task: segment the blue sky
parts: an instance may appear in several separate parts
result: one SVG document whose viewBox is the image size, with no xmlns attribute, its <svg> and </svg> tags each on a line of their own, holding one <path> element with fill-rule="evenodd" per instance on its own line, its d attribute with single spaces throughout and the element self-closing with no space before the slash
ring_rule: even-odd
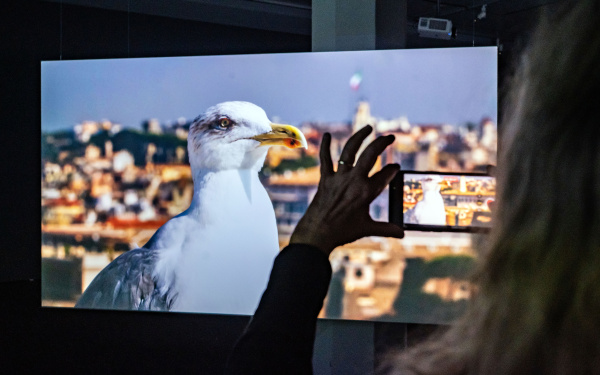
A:
<svg viewBox="0 0 600 375">
<path fill-rule="evenodd" d="M 47 131 L 69 128 L 82 121 L 108 119 L 128 127 L 138 127 L 144 119 L 155 118 L 164 123 L 182 117 L 193 119 L 214 103 L 231 100 L 247 100 L 263 107 L 272 120 L 298 125 L 301 121 L 350 121 L 359 98 L 371 102 L 372 115 L 381 118 L 407 117 L 411 123 L 442 123 L 459 124 L 489 116 L 495 121 L 497 114 L 497 52 L 495 47 L 463 48 L 272 54 L 130 59 L 83 60 L 42 62 L 42 130 Z M 355 72 L 361 72 L 363 78 L 358 92 L 351 90 L 349 80 Z"/>
</svg>

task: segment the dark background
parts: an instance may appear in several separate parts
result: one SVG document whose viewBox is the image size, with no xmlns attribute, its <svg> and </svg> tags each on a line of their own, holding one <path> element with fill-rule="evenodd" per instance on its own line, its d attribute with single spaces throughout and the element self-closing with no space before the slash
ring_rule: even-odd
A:
<svg viewBox="0 0 600 375">
<path fill-rule="evenodd" d="M 40 247 L 40 61 L 45 60 L 290 52 L 307 52 L 311 50 L 310 0 L 279 1 L 277 7 L 265 1 L 233 0 L 224 3 L 244 5 L 240 8 L 216 6 L 214 1 L 172 1 L 170 9 L 157 7 L 144 11 L 141 1 L 51 1 L 3 0 L 0 9 L 2 107 L 1 160 L 3 165 L 0 185 L 2 190 L 0 261 L 0 369 L 4 372 L 10 369 L 23 373 L 53 372 L 80 373 L 221 373 L 228 353 L 248 321 L 248 317 L 189 314 L 147 313 L 41 308 L 40 281 L 41 270 Z M 378 0 L 376 4 L 377 48 L 392 48 L 404 45 L 408 48 L 498 45 L 501 50 L 499 57 L 499 80 L 501 84 L 509 73 L 520 42 L 526 39 L 534 19 L 541 9 L 553 9 L 558 2 L 549 0 L 491 1 L 456 0 L 453 4 L 433 1 L 407 1 L 405 35 L 395 35 L 394 18 L 388 11 L 398 5 L 394 0 Z M 390 345 L 411 346 L 436 328 L 431 326 L 361 322 L 336 322 L 320 321 L 319 330 L 374 325 L 375 354 L 382 352 Z M 458 29 L 456 40 L 444 41 L 417 37 L 415 26 L 419 16 L 451 18 Z M 488 3 L 486 19 L 473 21 L 484 3 Z M 354 355 L 351 344 L 347 352 Z"/>
</svg>

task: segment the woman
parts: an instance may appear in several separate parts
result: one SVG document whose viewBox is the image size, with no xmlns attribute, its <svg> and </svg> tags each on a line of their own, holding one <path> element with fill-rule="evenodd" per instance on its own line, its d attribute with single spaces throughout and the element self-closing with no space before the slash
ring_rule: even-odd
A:
<svg viewBox="0 0 600 375">
<path fill-rule="evenodd" d="M 600 94 L 600 28 L 597 24 L 600 0 L 582 0 L 571 4 L 570 8 L 541 22 L 515 76 L 510 95 L 505 106 L 497 174 L 498 190 L 493 229 L 479 261 L 475 278 L 476 292 L 464 317 L 428 342 L 391 357 L 379 372 L 395 374 L 565 374 L 600 373 Z M 403 230 L 390 224 L 373 222 L 368 215 L 368 205 L 396 174 L 398 166 L 388 165 L 370 179 L 367 175 L 377 156 L 393 141 L 393 137 L 381 137 L 371 143 L 353 167 L 356 151 L 371 130 L 368 126 L 356 133 L 348 142 L 340 158 L 338 170 L 334 172 L 329 150 L 330 136 L 324 135 L 321 151 L 322 178 L 315 198 L 291 237 L 290 245 L 276 259 L 269 284 L 253 319 L 232 355 L 229 368 L 230 373 L 310 373 L 316 318 L 326 292 L 331 272 L 327 257 L 335 247 L 365 236 L 403 237 Z"/>
<path fill-rule="evenodd" d="M 385 369 L 387 373 L 448 374 L 569 374 L 600 373 L 600 102 L 597 90 L 600 86 L 600 27 L 598 23 L 600 0 L 583 0 L 571 4 L 571 8 L 542 21 L 532 39 L 531 46 L 523 56 L 505 107 L 497 175 L 499 188 L 495 213 L 495 225 L 480 260 L 474 283 L 479 287 L 466 315 L 444 334 L 389 361 Z"/>
</svg>

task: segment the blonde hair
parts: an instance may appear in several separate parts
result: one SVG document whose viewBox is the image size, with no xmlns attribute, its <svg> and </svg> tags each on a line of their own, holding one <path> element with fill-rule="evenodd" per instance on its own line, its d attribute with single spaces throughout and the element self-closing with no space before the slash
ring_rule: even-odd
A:
<svg viewBox="0 0 600 375">
<path fill-rule="evenodd" d="M 505 117 L 501 124 L 501 139 L 498 166 L 498 194 L 495 215 L 495 226 L 480 257 L 474 280 L 478 289 L 464 317 L 447 330 L 423 344 L 398 354 L 380 370 L 387 373 L 434 374 L 520 374 L 537 373 L 560 374 L 600 373 L 600 99 L 600 28 L 598 24 L 599 0 L 580 0 L 557 14 L 545 16 L 532 37 L 530 46 L 522 56 L 504 111 Z"/>
</svg>

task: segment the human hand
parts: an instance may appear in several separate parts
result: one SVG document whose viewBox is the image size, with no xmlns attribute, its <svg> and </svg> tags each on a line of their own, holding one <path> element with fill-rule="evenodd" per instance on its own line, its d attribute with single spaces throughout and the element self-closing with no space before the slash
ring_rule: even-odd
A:
<svg viewBox="0 0 600 375">
<path fill-rule="evenodd" d="M 291 236 L 290 243 L 305 244 L 316 246 L 328 255 L 338 246 L 349 243 L 366 236 L 376 236 L 404 238 L 404 229 L 392 223 L 374 221 L 369 214 L 369 205 L 384 189 L 400 169 L 398 164 L 387 165 L 370 177 L 368 175 L 378 157 L 394 140 L 393 136 L 379 137 L 367 146 L 354 166 L 355 156 L 363 141 L 372 131 L 372 126 L 366 126 L 353 135 L 346 144 L 341 154 L 337 172 L 334 172 L 330 151 L 331 135 L 327 132 L 323 137 L 320 151 L 321 177 L 316 195 Z"/>
</svg>

